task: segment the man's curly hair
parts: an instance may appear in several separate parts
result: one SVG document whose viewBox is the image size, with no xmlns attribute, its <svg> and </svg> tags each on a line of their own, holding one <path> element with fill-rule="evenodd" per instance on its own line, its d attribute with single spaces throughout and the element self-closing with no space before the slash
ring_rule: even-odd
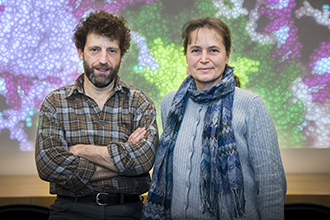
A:
<svg viewBox="0 0 330 220">
<path fill-rule="evenodd" d="M 97 35 L 105 37 L 112 41 L 114 40 L 118 40 L 121 53 L 121 57 L 127 52 L 130 46 L 130 42 L 131 38 L 130 30 L 125 19 L 121 16 L 117 16 L 113 14 L 110 14 L 104 11 L 98 11 L 96 12 L 92 12 L 86 17 L 88 18 L 83 17 L 77 25 L 74 32 L 73 41 L 77 49 L 81 49 L 83 51 L 85 47 L 86 41 L 89 34 L 93 33 Z"/>
</svg>

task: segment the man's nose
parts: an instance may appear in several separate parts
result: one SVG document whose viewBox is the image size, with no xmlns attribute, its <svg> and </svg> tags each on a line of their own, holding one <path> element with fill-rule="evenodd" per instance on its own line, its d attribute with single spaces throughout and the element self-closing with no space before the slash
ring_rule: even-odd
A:
<svg viewBox="0 0 330 220">
<path fill-rule="evenodd" d="M 106 64 L 108 61 L 108 55 L 106 51 L 101 51 L 99 58 L 99 63 L 102 64 Z"/>
</svg>

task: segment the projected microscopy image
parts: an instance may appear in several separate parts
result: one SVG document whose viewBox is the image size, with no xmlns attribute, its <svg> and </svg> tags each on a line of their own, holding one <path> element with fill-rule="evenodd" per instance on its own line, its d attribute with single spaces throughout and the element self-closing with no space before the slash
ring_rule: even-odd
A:
<svg viewBox="0 0 330 220">
<path fill-rule="evenodd" d="M 0 135 L 3 145 L 7 140 L 11 141 L 11 147 L 26 151 L 34 151 L 34 144 L 38 111 L 43 100 L 50 91 L 73 82 L 79 74 L 83 72 L 82 64 L 77 55 L 76 49 L 71 39 L 76 23 L 89 12 L 100 9 L 123 15 L 127 20 L 132 31 L 132 41 L 130 51 L 125 57 L 119 74 L 124 81 L 137 87 L 147 93 L 155 103 L 158 110 L 162 98 L 169 92 L 177 89 L 187 75 L 186 62 L 180 42 L 182 25 L 188 20 L 201 17 L 212 16 L 223 19 L 232 29 L 234 46 L 229 64 L 235 67 L 234 73 L 241 79 L 243 88 L 259 94 L 264 101 L 275 123 L 281 148 L 330 148 L 330 4 L 328 0 L 311 1 L 295 0 L 161 0 L 57 0 L 24 0 L 16 1 L 0 0 Z M 158 124 L 161 130 L 160 112 L 158 112 Z"/>
</svg>

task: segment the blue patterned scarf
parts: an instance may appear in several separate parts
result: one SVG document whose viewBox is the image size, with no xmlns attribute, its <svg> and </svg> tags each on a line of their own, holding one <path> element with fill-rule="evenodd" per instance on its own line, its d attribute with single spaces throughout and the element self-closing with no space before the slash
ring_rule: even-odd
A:
<svg viewBox="0 0 330 220">
<path fill-rule="evenodd" d="M 205 117 L 202 138 L 202 147 L 200 192 L 204 212 L 206 209 L 214 216 L 222 216 L 221 209 L 228 209 L 231 216 L 239 217 L 244 215 L 245 204 L 243 186 L 243 178 L 234 135 L 231 124 L 232 120 L 232 113 L 233 99 L 235 84 L 234 76 L 232 67 L 227 66 L 224 72 L 223 78 L 219 84 L 206 91 L 196 90 L 196 85 L 194 79 L 189 75 L 181 85 L 173 100 L 159 144 L 156 155 L 156 160 L 149 193 L 143 209 L 142 219 L 171 219 L 171 199 L 173 175 L 173 152 L 177 137 L 184 114 L 186 102 L 189 96 L 194 101 L 198 103 L 209 103 Z"/>
</svg>

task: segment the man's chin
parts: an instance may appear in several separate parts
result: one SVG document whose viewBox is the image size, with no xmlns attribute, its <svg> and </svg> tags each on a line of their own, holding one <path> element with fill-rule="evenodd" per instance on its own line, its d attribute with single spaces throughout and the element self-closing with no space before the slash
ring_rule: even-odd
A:
<svg viewBox="0 0 330 220">
<path fill-rule="evenodd" d="M 94 75 L 93 81 L 92 79 L 91 81 L 95 86 L 99 88 L 103 88 L 107 86 L 112 83 L 115 78 L 115 76 L 111 76 L 111 77 L 103 75 L 97 75 L 99 76 Z"/>
<path fill-rule="evenodd" d="M 93 85 L 98 88 L 104 88 L 111 84 L 111 82 L 93 82 Z"/>
</svg>

